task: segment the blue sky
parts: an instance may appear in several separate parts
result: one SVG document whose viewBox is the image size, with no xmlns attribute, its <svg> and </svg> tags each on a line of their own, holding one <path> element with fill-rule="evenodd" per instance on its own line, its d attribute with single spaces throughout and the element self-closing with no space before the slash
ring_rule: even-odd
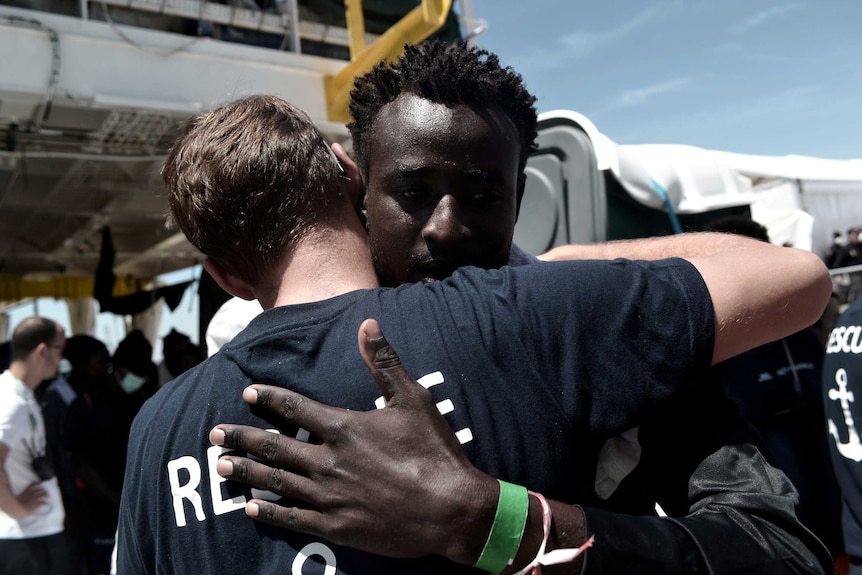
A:
<svg viewBox="0 0 862 575">
<path fill-rule="evenodd" d="M 862 43 L 858 38 L 862 12 L 862 0 L 670 0 L 655 2 L 640 0 L 472 0 L 474 16 L 488 22 L 488 30 L 477 39 L 479 45 L 498 54 L 503 62 L 521 73 L 541 112 L 563 108 L 583 113 L 616 143 L 677 143 L 743 153 L 771 155 L 800 154 L 840 159 L 862 158 Z M 196 338 L 197 301 L 191 289 L 176 312 L 163 311 L 162 336 L 174 326 Z M 123 334 L 122 321 L 109 313 L 100 315 L 96 334 L 113 348 Z M 65 304 L 41 299 L 38 311 L 69 325 Z M 166 277 L 168 284 L 198 276 L 200 268 L 173 273 Z M 28 304 L 10 313 L 12 326 L 35 310 Z"/>
<path fill-rule="evenodd" d="M 474 16 L 488 22 L 488 30 L 478 37 L 477 44 L 498 54 L 503 62 L 522 74 L 529 90 L 538 97 L 539 112 L 566 107 L 588 116 L 600 130 L 618 143 L 679 143 L 743 153 L 771 155 L 799 154 L 840 159 L 862 158 L 862 43 L 859 39 L 862 3 L 856 0 L 670 0 L 655 2 L 639 0 L 530 0 L 472 0 Z"/>
</svg>

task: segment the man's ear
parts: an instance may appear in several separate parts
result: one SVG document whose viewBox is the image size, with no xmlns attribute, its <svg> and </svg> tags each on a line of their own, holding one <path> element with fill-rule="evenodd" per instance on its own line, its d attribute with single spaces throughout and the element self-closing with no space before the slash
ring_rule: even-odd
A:
<svg viewBox="0 0 862 575">
<path fill-rule="evenodd" d="M 49 342 L 43 342 L 38 344 L 36 348 L 35 347 L 31 353 L 37 355 L 40 359 L 47 355 L 49 347 Z"/>
<path fill-rule="evenodd" d="M 213 278 L 219 286 L 231 295 L 250 301 L 256 298 L 250 286 L 243 280 L 231 274 L 211 258 L 207 257 L 203 265 L 206 270 Z"/>
<path fill-rule="evenodd" d="M 331 147 L 344 172 L 341 178 L 341 182 L 342 188 L 348 196 L 352 204 L 359 210 L 360 206 L 364 199 L 364 187 L 360 171 L 356 163 L 350 158 L 342 145 L 338 143 L 333 143 Z"/>
<path fill-rule="evenodd" d="M 523 171 L 519 176 L 518 183 L 516 201 L 516 222 L 519 215 L 520 211 L 521 204 L 525 190 L 526 175 Z"/>
</svg>

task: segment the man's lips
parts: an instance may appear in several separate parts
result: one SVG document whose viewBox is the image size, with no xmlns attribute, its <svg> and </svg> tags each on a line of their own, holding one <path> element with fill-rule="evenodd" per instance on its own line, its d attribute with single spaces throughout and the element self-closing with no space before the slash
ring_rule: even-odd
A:
<svg viewBox="0 0 862 575">
<path fill-rule="evenodd" d="M 448 258 L 444 259 L 425 260 L 411 266 L 411 274 L 419 281 L 425 281 L 425 282 L 444 279 L 452 275 L 458 269 L 468 264 L 461 259 Z"/>
</svg>

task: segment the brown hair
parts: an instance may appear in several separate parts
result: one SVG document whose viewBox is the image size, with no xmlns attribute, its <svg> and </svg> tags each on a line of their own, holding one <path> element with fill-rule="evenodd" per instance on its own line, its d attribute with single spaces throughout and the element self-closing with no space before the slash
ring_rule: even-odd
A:
<svg viewBox="0 0 862 575">
<path fill-rule="evenodd" d="M 257 95 L 238 100 L 192 118 L 179 135 L 162 169 L 170 210 L 169 225 L 177 225 L 196 247 L 232 274 L 254 286 L 265 280 L 268 267 L 289 253 L 299 240 L 318 227 L 336 224 L 337 211 L 332 209 L 334 196 L 339 193 L 337 161 L 320 133 L 305 112 L 275 96 Z"/>
<path fill-rule="evenodd" d="M 21 321 L 16 327 L 13 332 L 11 342 L 11 361 L 24 361 L 38 345 L 44 343 L 50 345 L 55 339 L 60 329 L 59 325 L 55 322 L 46 318 L 36 316 L 32 316 Z"/>
</svg>

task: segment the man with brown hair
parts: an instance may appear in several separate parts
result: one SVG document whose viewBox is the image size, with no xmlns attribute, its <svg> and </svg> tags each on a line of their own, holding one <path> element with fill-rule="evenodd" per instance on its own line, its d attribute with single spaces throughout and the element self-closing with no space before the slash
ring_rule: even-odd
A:
<svg viewBox="0 0 862 575">
<path fill-rule="evenodd" d="M 351 134 L 366 190 L 367 225 L 377 276 L 386 284 L 446 279 L 462 266 L 489 268 L 526 263 L 511 241 L 524 188 L 526 159 L 536 145 L 536 110 L 520 76 L 490 53 L 475 47 L 428 42 L 406 48 L 402 57 L 379 65 L 358 80 L 351 95 Z M 796 495 L 786 477 L 764 466 L 755 436 L 723 393 L 717 369 L 698 376 L 700 385 L 687 396 L 650 414 L 637 428 L 607 442 L 596 462 L 591 453 L 578 455 L 580 487 L 564 494 L 565 501 L 577 504 L 583 523 L 600 538 L 586 554 L 586 573 L 751 572 L 793 570 L 805 556 L 796 549 L 818 549 L 792 515 Z M 283 440 L 285 452 L 273 449 L 270 434 L 230 434 L 225 443 L 265 458 L 288 472 L 308 470 L 308 458 L 328 461 L 352 471 L 344 481 L 317 479 L 308 490 L 291 489 L 290 495 L 325 511 L 299 526 L 294 505 L 258 504 L 261 519 L 343 541 L 326 529 L 350 519 L 352 546 L 372 545 L 360 533 L 401 535 L 404 521 L 383 498 L 368 499 L 363 486 L 382 477 L 389 465 L 368 466 L 359 454 L 377 451 L 405 461 L 413 456 L 405 430 L 365 435 L 365 443 L 343 441 L 295 452 L 290 441 Z M 655 259 L 709 254 L 709 247 L 687 239 L 563 246 L 542 259 Z M 625 365 L 633 344 L 648 349 L 652 342 L 619 339 L 600 351 L 602 358 L 616 358 Z M 412 492 L 420 481 L 408 474 L 388 481 L 394 492 Z M 337 420 L 347 433 L 364 425 L 363 413 L 338 414 Z M 306 429 L 322 436 L 331 415 L 307 420 Z M 260 469 L 258 486 L 265 487 L 278 470 Z M 235 457 L 236 471 L 229 478 L 245 478 L 244 459 Z M 333 492 L 333 506 L 313 494 Z M 386 554 L 404 553 L 404 546 L 392 544 Z M 771 526 L 779 516 L 785 528 L 776 532 Z M 402 451 L 395 450 L 391 437 L 399 437 Z M 596 298 L 610 310 L 616 303 Z M 446 505 L 432 509 L 446 515 Z M 721 240 L 712 247 L 722 251 Z"/>
<path fill-rule="evenodd" d="M 45 429 L 40 408 L 32 392 L 44 381 L 56 377 L 65 344 L 65 337 L 62 327 L 50 320 L 40 317 L 31 317 L 22 321 L 12 333 L 11 364 L 0 376 L 0 572 L 11 575 L 26 574 L 38 575 L 64 573 L 66 559 L 63 535 L 64 510 L 58 483 L 46 456 Z"/>
<path fill-rule="evenodd" d="M 362 192 L 356 166 L 344 156 L 345 178 L 325 142 L 304 113 L 276 98 L 260 96 L 241 100 L 194 119 L 178 139 L 163 169 L 173 219 L 207 258 L 205 268 L 232 294 L 260 300 L 266 311 L 220 352 L 167 387 L 145 406 L 133 427 L 118 540 L 118 572 L 301 572 L 309 561 L 335 573 L 458 571 L 476 563 L 492 522 L 502 485 L 525 486 L 549 496 L 554 514 L 553 547 L 582 543 L 585 532 L 578 508 L 567 504 L 589 488 L 580 472 L 607 438 L 634 425 L 653 408 L 675 398 L 711 364 L 795 329 L 818 314 L 832 287 L 824 267 L 812 254 L 724 236 L 687 236 L 663 240 L 693 252 L 703 243 L 715 254 L 654 262 L 573 262 L 494 270 L 464 269 L 444 281 L 379 290 L 360 209 Z M 315 535 L 289 533 L 249 520 L 240 512 L 251 499 L 272 496 L 223 481 L 218 472 L 229 460 L 202 435 L 216 423 L 229 421 L 263 428 L 269 424 L 243 402 L 236 392 L 254 381 L 274 381 L 325 404 L 366 412 L 385 400 L 370 377 L 348 382 L 362 365 L 352 333 L 367 318 L 376 317 L 412 372 L 419 373 L 456 433 L 445 437 L 437 418 L 409 448 L 414 455 L 407 473 L 422 480 L 411 493 L 390 490 L 385 481 L 365 485 L 368 500 L 388 502 L 392 513 L 407 513 L 412 519 L 401 523 L 400 545 L 336 526 L 327 540 Z M 523 491 L 523 535 L 511 549 L 513 569 L 522 567 L 536 554 L 543 536 L 542 499 Z M 402 464 L 366 451 L 355 456 L 382 480 Z M 304 486 L 321 497 L 338 497 L 318 490 L 310 479 L 286 474 L 278 492 Z M 298 414 L 312 403 L 292 395 L 283 412 Z M 624 359 L 605 352 L 623 341 L 651 343 L 628 348 Z M 812 555 L 803 549 L 791 562 L 816 570 Z M 793 511 L 785 508 L 770 519 L 793 528 Z M 365 323 L 361 339 L 379 341 L 377 331 Z M 781 285 L 758 289 L 781 269 Z M 306 512 L 295 508 L 287 512 L 307 527 Z M 419 558 L 423 560 L 387 559 L 363 551 Z M 338 477 L 325 458 L 314 462 Z M 488 118 L 490 131 L 506 126 Z"/>
</svg>

